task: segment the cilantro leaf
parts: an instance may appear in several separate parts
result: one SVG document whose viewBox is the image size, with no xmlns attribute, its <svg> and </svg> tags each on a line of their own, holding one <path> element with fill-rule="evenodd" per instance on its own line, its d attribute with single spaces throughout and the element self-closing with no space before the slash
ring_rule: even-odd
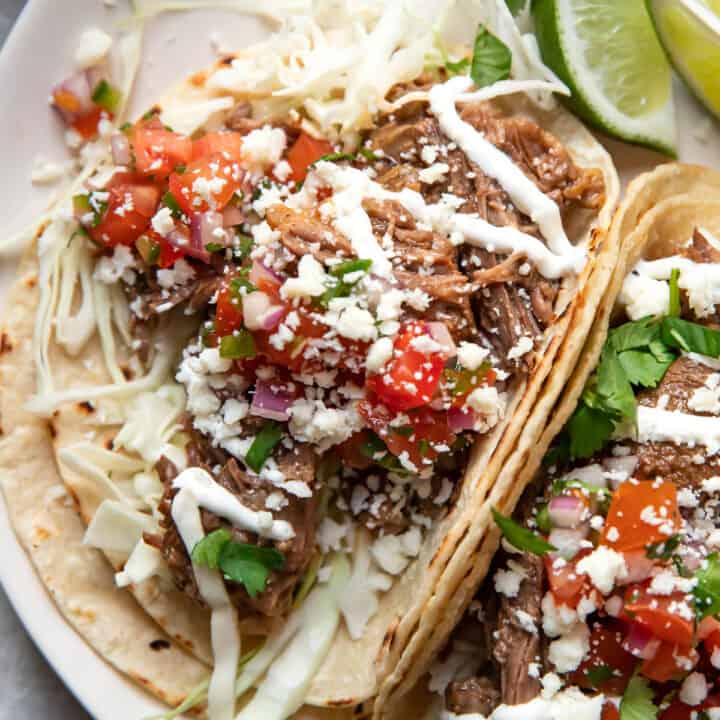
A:
<svg viewBox="0 0 720 720">
<path fill-rule="evenodd" d="M 582 404 L 575 412 L 568 423 L 568 431 L 570 438 L 570 456 L 574 458 L 581 458 L 590 457 L 604 446 L 610 437 L 615 427 L 614 421 L 603 411 L 594 409 Z"/>
<path fill-rule="evenodd" d="M 508 542 L 516 548 L 522 551 L 526 551 L 539 556 L 546 554 L 547 552 L 556 550 L 556 548 L 550 544 L 541 537 L 528 529 L 524 528 L 509 517 L 504 516 L 493 508 L 492 512 L 495 522 Z"/>
<path fill-rule="evenodd" d="M 267 421 L 256 436 L 245 457 L 245 463 L 258 474 L 275 447 L 281 440 L 283 431 L 281 426 L 277 423 L 273 421 Z"/>
<path fill-rule="evenodd" d="M 268 576 L 272 570 L 279 570 L 283 568 L 285 563 L 285 558 L 280 552 L 273 548 L 261 547 L 254 545 L 230 541 L 220 550 L 219 567 L 226 579 L 243 585 L 252 599 L 265 590 Z"/>
<path fill-rule="evenodd" d="M 673 355 L 670 355 L 668 360 L 658 361 L 652 353 L 638 350 L 629 350 L 619 354 L 618 357 L 621 364 L 630 383 L 636 385 L 651 388 L 655 387 L 662 378 L 670 365 L 675 359 Z"/>
<path fill-rule="evenodd" d="M 670 560 L 680 543 L 680 535 L 673 535 L 666 540 L 659 542 L 647 545 L 646 550 L 646 554 L 647 558 L 651 559 Z"/>
<path fill-rule="evenodd" d="M 695 607 L 699 617 L 704 618 L 710 616 L 714 616 L 720 613 L 720 554 L 714 553 L 707 558 L 707 565 L 696 573 L 697 584 L 693 591 L 695 598 Z"/>
<path fill-rule="evenodd" d="M 602 353 L 600 363 L 597 370 L 597 391 L 605 408 L 616 413 L 622 418 L 634 418 L 636 409 L 635 397 L 630 382 L 617 353 L 610 348 L 606 348 Z"/>
<path fill-rule="evenodd" d="M 680 270 L 677 268 L 673 268 L 671 272 L 669 283 L 669 292 L 670 296 L 669 301 L 669 316 L 674 317 L 679 317 L 681 314 L 681 308 L 679 286 L 679 280 Z"/>
<path fill-rule="evenodd" d="M 221 552 L 227 543 L 231 542 L 231 533 L 225 528 L 221 528 L 207 535 L 195 545 L 192 551 L 192 560 L 195 564 L 205 566 L 212 569 L 218 569 L 220 557 Z"/>
<path fill-rule="evenodd" d="M 705 326 L 675 317 L 665 317 L 662 322 L 661 335 L 666 345 L 690 352 L 694 352 L 712 357 L 720 357 L 720 331 L 714 330 Z"/>
<path fill-rule="evenodd" d="M 625 323 L 611 330 L 608 335 L 608 344 L 618 352 L 634 349 L 640 349 L 645 348 L 660 337 L 660 325 L 654 317 L 650 316 L 639 320 Z"/>
<path fill-rule="evenodd" d="M 170 209 L 173 218 L 178 219 L 182 218 L 182 211 L 178 202 L 174 195 L 169 190 L 162 196 L 162 203 Z"/>
<path fill-rule="evenodd" d="M 449 73 L 457 75 L 464 73 L 466 69 L 470 66 L 470 59 L 466 57 L 456 61 L 447 60 L 445 63 L 445 67 Z"/>
<path fill-rule="evenodd" d="M 474 50 L 471 64 L 470 75 L 475 84 L 479 87 L 490 85 L 498 81 L 506 79 L 510 76 L 512 57 L 510 49 L 498 38 L 488 31 L 484 25 L 479 24 L 474 43 Z"/>
<path fill-rule="evenodd" d="M 513 16 L 517 16 L 522 10 L 524 10 L 528 3 L 528 0 L 506 0 L 506 4 Z"/>
<path fill-rule="evenodd" d="M 643 678 L 636 675 L 630 681 L 626 689 L 620 704 L 620 720 L 656 720 L 659 710 L 653 703 L 654 694 L 647 681 Z"/>
<path fill-rule="evenodd" d="M 607 665 L 599 665 L 586 669 L 585 674 L 588 680 L 593 687 L 598 688 L 613 677 L 613 670 Z"/>
</svg>

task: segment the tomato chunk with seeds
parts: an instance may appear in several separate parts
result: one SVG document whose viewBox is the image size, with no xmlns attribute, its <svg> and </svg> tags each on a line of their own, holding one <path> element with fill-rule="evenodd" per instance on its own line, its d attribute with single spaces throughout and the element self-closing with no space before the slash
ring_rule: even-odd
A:
<svg viewBox="0 0 720 720">
<path fill-rule="evenodd" d="M 148 120 L 141 121 L 131 132 L 131 141 L 135 156 L 137 171 L 145 175 L 164 178 L 174 171 L 177 166 L 186 164 L 190 161 L 193 150 L 192 140 L 187 136 L 173 132 L 164 127 L 160 119 L 156 116 Z"/>
<path fill-rule="evenodd" d="M 94 227 L 88 228 L 88 232 L 96 242 L 109 247 L 120 245 L 132 245 L 148 227 L 160 201 L 160 192 L 154 185 L 117 181 L 114 177 L 108 186 L 108 196 L 107 207 L 99 223 Z"/>
<path fill-rule="evenodd" d="M 688 671 L 688 666 L 693 666 L 697 661 L 697 652 L 689 647 L 683 647 L 667 642 L 662 642 L 653 658 L 642 662 L 640 671 L 643 676 L 655 682 L 663 683 L 682 678 Z"/>
<path fill-rule="evenodd" d="M 602 534 L 601 543 L 609 546 L 618 551 L 632 550 L 668 540 L 680 528 L 680 520 L 676 486 L 671 482 L 642 481 L 638 482 L 631 481 L 622 483 L 614 493 Z"/>
<path fill-rule="evenodd" d="M 382 374 L 370 376 L 367 381 L 368 388 L 376 394 L 380 401 L 392 410 L 403 411 L 427 405 L 435 394 L 441 378 L 447 355 L 441 352 L 426 353 L 416 348 L 423 339 L 432 340 L 425 322 L 413 321 L 403 326 L 395 340 L 393 357 Z"/>
<path fill-rule="evenodd" d="M 215 334 L 220 337 L 226 336 L 241 328 L 243 323 L 242 302 L 241 296 L 232 289 L 232 277 L 227 277 L 224 282 L 218 294 L 216 309 L 215 328 Z"/>
<path fill-rule="evenodd" d="M 324 140 L 318 140 L 303 131 L 287 153 L 287 162 L 291 165 L 292 172 L 290 179 L 298 183 L 304 181 L 308 172 L 309 166 L 318 161 L 321 157 L 332 153 L 333 149 L 331 144 Z"/>
<path fill-rule="evenodd" d="M 693 645 L 694 629 L 694 611 L 691 605 L 687 602 L 685 593 L 676 591 L 669 595 L 660 595 L 649 593 L 648 583 L 636 585 L 631 585 L 626 590 L 624 611 L 635 621 L 642 624 L 650 630 L 654 636 L 665 642 L 683 647 L 689 647 Z"/>
<path fill-rule="evenodd" d="M 590 592 L 591 588 L 587 576 L 576 571 L 577 563 L 591 551 L 582 549 L 573 560 L 556 563 L 549 555 L 543 556 L 550 589 L 557 605 L 565 605 L 571 608 L 576 608 L 582 597 Z"/>
<path fill-rule="evenodd" d="M 189 164 L 182 173 L 174 172 L 169 179 L 169 189 L 183 212 L 188 216 L 211 209 L 222 210 L 241 187 L 245 173 L 237 161 L 227 159 L 220 152 L 209 156 L 200 158 Z"/>
<path fill-rule="evenodd" d="M 570 676 L 572 683 L 584 688 L 597 690 L 607 694 L 622 695 L 635 669 L 636 659 L 622 647 L 623 632 L 619 623 L 607 626 L 597 623 L 592 628 L 590 640 L 590 650 L 588 655 L 577 670 Z"/>
<path fill-rule="evenodd" d="M 242 156 L 242 134 L 232 131 L 220 131 L 216 132 L 211 132 L 192 142 L 192 161 L 202 159 L 217 154 L 222 154 L 229 160 L 240 161 Z"/>
</svg>

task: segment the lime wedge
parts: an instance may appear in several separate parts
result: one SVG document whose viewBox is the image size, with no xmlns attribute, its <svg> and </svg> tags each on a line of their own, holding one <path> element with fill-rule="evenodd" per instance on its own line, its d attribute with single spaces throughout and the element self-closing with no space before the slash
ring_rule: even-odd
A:
<svg viewBox="0 0 720 720">
<path fill-rule="evenodd" d="M 641 0 L 534 0 L 532 8 L 538 42 L 544 62 L 568 85 L 573 94 L 568 103 L 572 110 L 589 123 L 613 136 L 675 156 L 675 126 L 671 84 L 671 69 L 656 35 L 644 4 Z"/>
<path fill-rule="evenodd" d="M 647 6 L 661 40 L 675 68 L 701 102 L 720 119 L 720 0 L 694 1 L 647 0 Z"/>
</svg>

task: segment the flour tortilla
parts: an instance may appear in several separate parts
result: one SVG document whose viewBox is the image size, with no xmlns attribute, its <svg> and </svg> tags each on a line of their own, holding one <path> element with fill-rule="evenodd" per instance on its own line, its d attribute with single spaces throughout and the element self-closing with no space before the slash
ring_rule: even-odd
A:
<svg viewBox="0 0 720 720">
<path fill-rule="evenodd" d="M 526 381 L 511 394 L 506 419 L 475 446 L 455 508 L 427 536 L 419 556 L 380 600 L 380 607 L 360 641 L 352 641 L 342 626 L 327 659 L 315 679 L 307 702 L 326 707 L 351 707 L 370 699 L 379 689 L 379 679 L 393 673 L 385 687 L 392 687 L 399 671 L 414 652 L 404 652 L 414 634 L 423 635 L 430 619 L 439 617 L 438 594 L 447 595 L 444 577 L 456 574 L 455 560 L 461 549 L 486 537 L 495 542 L 494 528 L 488 517 L 488 497 L 503 496 L 496 504 L 502 508 L 513 503 L 508 473 L 522 470 L 524 457 L 537 445 L 552 405 L 547 402 L 546 385 L 562 383 L 570 374 L 589 326 L 578 319 L 593 317 L 618 250 L 606 232 L 619 192 L 619 183 L 609 155 L 576 119 L 560 108 L 552 112 L 539 111 L 524 98 L 514 97 L 497 102 L 504 110 L 528 115 L 560 139 L 579 165 L 602 169 L 607 193 L 606 205 L 594 216 L 587 212 L 568 232 L 573 241 L 587 245 L 589 260 L 581 276 L 564 281 L 556 306 L 557 319 L 537 352 L 538 362 Z M 96 582 L 96 603 L 122 602 L 138 614 L 138 623 L 154 628 L 151 618 L 174 640 L 173 648 L 199 673 L 210 668 L 209 615 L 183 595 L 153 579 L 131 589 L 139 605 L 135 606 L 129 592 L 115 589 L 107 566 Z M 51 347 L 58 387 L 100 385 L 110 381 L 103 367 L 99 343 L 95 337 L 77 358 L 70 358 L 57 346 Z M 55 451 L 85 439 L 88 432 L 96 431 L 99 446 L 110 442 L 117 429 L 96 424 L 85 403 L 65 405 L 52 419 Z M 206 88 L 207 72 L 193 76 L 160 101 L 157 106 L 175 117 L 192 116 L 196 108 L 207 107 L 206 101 L 229 96 Z M 1 367 L 8 379 L 2 400 L 18 409 L 34 388 L 27 353 L 22 358 L 8 354 Z M 80 517 L 87 523 L 105 496 L 68 467 L 62 465 L 63 479 L 76 501 Z M 29 347 L 32 335 L 34 305 L 20 292 L 13 295 L 8 310 L 9 318 L 21 317 L 24 322 L 13 330 L 12 343 Z M 166 688 L 159 677 L 150 689 L 171 701 L 192 685 L 181 673 L 171 673 Z M 157 659 L 138 649 L 136 658 L 130 650 L 124 663 L 115 666 L 133 677 L 144 674 Z M 61 605 L 72 605 L 76 600 L 76 586 L 47 578 L 46 583 Z M 102 655 L 115 662 L 108 646 L 78 623 L 74 624 Z M 18 470 L 10 454 L 4 467 L 9 488 L 22 481 L 14 479 Z M 17 418 L 17 428 L 31 427 L 39 422 L 25 413 Z M 32 539 L 20 532 L 26 548 L 40 567 Z M 20 386 L 16 366 L 7 365 L 13 357 L 16 365 L 24 363 L 25 382 Z M 131 644 L 126 624 L 119 620 L 115 632 Z M 83 553 L 98 563 L 98 554 L 83 547 Z M 58 558 L 54 569 L 62 576 L 64 558 Z M 57 473 L 49 455 L 44 459 L 50 472 Z M 79 540 L 78 518 L 71 514 L 66 521 L 75 523 Z M 22 507 L 10 511 L 14 519 L 22 515 Z M 221 111 L 211 117 L 210 126 L 222 117 Z"/>
<path fill-rule="evenodd" d="M 545 384 L 544 391 L 486 501 L 474 506 L 461 521 L 466 522 L 464 539 L 448 563 L 425 609 L 418 627 L 394 669 L 383 683 L 376 705 L 376 718 L 404 718 L 409 698 L 424 697 L 421 679 L 433 659 L 446 643 L 453 629 L 469 606 L 485 576 L 499 543 L 500 533 L 488 516 L 494 506 L 504 514 L 511 515 L 524 490 L 539 470 L 543 456 L 574 410 L 588 378 L 597 365 L 607 334 L 615 302 L 627 274 L 639 259 L 671 254 L 673 248 L 687 241 L 695 227 L 699 226 L 720 237 L 720 202 L 708 202 L 707 198 L 720 197 L 720 174 L 699 166 L 668 164 L 636 178 L 627 189 L 626 197 L 615 215 L 607 240 L 608 246 L 620 251 L 616 262 L 599 263 L 588 287 L 588 305 L 579 309 Z M 575 368 L 569 375 L 561 373 L 564 367 Z"/>
</svg>

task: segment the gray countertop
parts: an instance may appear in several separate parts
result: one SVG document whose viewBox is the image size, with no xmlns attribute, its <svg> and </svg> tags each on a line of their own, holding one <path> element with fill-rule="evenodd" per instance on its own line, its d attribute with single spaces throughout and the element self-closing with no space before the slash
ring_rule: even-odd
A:
<svg viewBox="0 0 720 720">
<path fill-rule="evenodd" d="M 64 686 L 52 669 L 38 651 L 15 614 L 1 586 L 0 587 L 0 720 L 16 720 L 21 717 L 27 720 L 86 720 L 89 716 Z M 25 3 L 25 0 L 0 0 L 0 45 L 2 44 Z"/>
</svg>

